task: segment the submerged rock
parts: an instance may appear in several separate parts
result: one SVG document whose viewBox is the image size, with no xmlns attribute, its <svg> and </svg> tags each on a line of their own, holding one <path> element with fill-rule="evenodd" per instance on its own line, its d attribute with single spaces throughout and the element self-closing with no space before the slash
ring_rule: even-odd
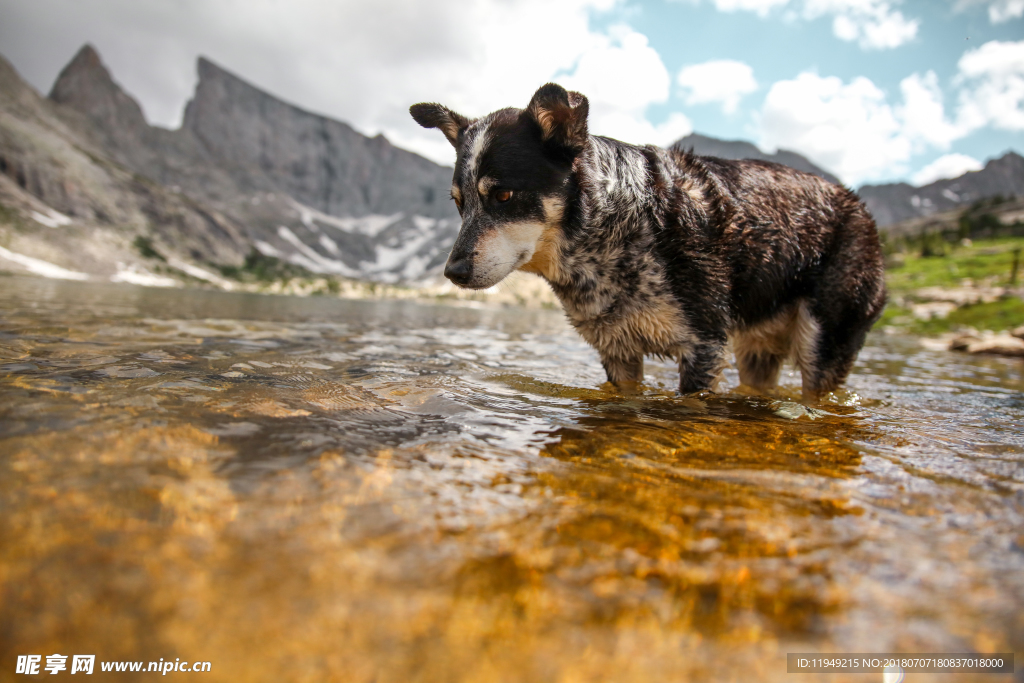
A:
<svg viewBox="0 0 1024 683">
<path fill-rule="evenodd" d="M 772 405 L 775 415 L 781 417 L 792 420 L 796 420 L 803 417 L 813 420 L 830 415 L 827 412 L 806 406 L 799 403 L 787 401 L 781 401 Z"/>
</svg>

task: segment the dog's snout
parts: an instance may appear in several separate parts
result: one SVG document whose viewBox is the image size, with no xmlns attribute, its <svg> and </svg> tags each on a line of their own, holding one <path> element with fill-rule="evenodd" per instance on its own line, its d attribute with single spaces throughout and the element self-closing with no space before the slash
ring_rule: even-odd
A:
<svg viewBox="0 0 1024 683">
<path fill-rule="evenodd" d="M 453 261 L 449 261 L 446 266 L 444 271 L 444 275 L 455 284 L 462 285 L 468 284 L 472 273 L 472 262 L 467 257 Z"/>
</svg>

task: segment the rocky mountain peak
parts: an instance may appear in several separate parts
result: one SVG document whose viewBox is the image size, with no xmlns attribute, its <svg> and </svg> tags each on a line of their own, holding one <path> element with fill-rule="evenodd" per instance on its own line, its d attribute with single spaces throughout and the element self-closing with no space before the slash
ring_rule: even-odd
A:
<svg viewBox="0 0 1024 683">
<path fill-rule="evenodd" d="M 271 184 L 306 205 L 333 216 L 409 213 L 435 218 L 456 218 L 453 207 L 443 200 L 443 189 L 449 185 L 452 171 L 392 145 L 384 137 L 368 138 L 341 121 L 311 113 L 285 102 L 261 90 L 205 58 L 198 59 L 199 84 L 185 111 L 183 128 L 193 134 L 210 153 L 233 172 L 245 189 Z"/>
<path fill-rule="evenodd" d="M 68 106 L 86 116 L 101 131 L 118 131 L 123 135 L 139 136 L 148 129 L 143 112 L 139 104 L 116 83 L 95 49 L 86 43 L 60 73 L 49 96 L 52 101 Z"/>
<path fill-rule="evenodd" d="M 24 109 L 33 110 L 37 108 L 40 96 L 33 88 L 23 81 L 15 68 L 7 59 L 0 55 L 0 92 L 7 101 L 3 104 L 9 107 L 16 105 Z"/>
<path fill-rule="evenodd" d="M 990 159 L 981 170 L 969 172 L 955 178 L 938 180 L 932 183 L 918 187 L 903 183 L 863 186 L 857 191 L 881 228 L 927 216 L 967 206 L 981 199 L 998 195 L 1005 197 L 1024 196 L 1024 158 L 1011 150 L 998 158 Z"/>
</svg>

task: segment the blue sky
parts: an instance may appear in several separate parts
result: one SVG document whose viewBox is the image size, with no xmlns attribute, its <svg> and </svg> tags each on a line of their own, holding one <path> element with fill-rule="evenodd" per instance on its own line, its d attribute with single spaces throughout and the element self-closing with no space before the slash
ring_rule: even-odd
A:
<svg viewBox="0 0 1024 683">
<path fill-rule="evenodd" d="M 504 106 L 525 106 L 536 87 L 551 79 L 585 93 L 591 101 L 591 131 L 638 143 L 668 144 L 691 131 L 801 152 L 851 185 L 899 180 L 919 183 L 969 170 L 1010 149 L 1024 152 L 1024 0 L 518 0 L 205 0 L 0 0 L 0 50 L 35 88 L 47 93 L 60 69 L 86 41 L 96 46 L 117 81 L 139 100 L 151 123 L 176 128 L 196 82 L 195 59 L 202 54 L 260 87 L 309 110 L 345 120 L 367 135 L 382 133 L 398 144 L 450 165 L 453 150 L 436 131 L 420 130 L 407 115 L 409 103 L 435 100 L 473 117 Z"/>
<path fill-rule="evenodd" d="M 650 107 L 649 116 L 655 122 L 675 111 L 684 111 L 697 131 L 711 136 L 762 141 L 760 113 L 770 86 L 808 71 L 822 77 L 835 76 L 846 84 L 859 77 L 866 77 L 881 90 L 892 107 L 903 104 L 900 85 L 905 78 L 934 71 L 947 118 L 956 119 L 957 98 L 962 90 L 957 81 L 959 60 L 967 53 L 991 41 L 1011 43 L 1024 39 L 1024 3 L 972 3 L 907 1 L 900 3 L 874 3 L 899 13 L 909 22 L 917 23 L 912 36 L 891 47 L 866 46 L 855 40 L 843 40 L 833 30 L 836 13 L 823 12 L 815 18 L 804 17 L 799 2 L 780 3 L 763 15 L 751 10 L 722 11 L 712 1 L 631 2 L 595 17 L 600 25 L 624 22 L 646 36 L 671 73 L 676 74 L 684 67 L 713 60 L 735 60 L 751 67 L 758 88 L 743 97 L 735 111 L 726 114 L 718 102 L 688 103 L 684 87 L 675 88 L 669 100 Z M 946 154 L 960 154 L 982 161 L 1012 149 L 1024 152 L 1024 130 L 984 124 L 943 145 L 925 144 L 914 150 L 905 163 L 895 163 L 889 172 L 881 170 L 862 180 L 905 179 Z M 994 22 L 989 11 L 994 5 L 998 14 L 1000 4 L 1010 16 Z M 798 150 L 813 154 L 814 149 Z"/>
</svg>

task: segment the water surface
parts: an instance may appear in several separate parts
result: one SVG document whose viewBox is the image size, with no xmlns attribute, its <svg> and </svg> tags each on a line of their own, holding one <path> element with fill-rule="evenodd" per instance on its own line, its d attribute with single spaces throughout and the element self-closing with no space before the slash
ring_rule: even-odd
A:
<svg viewBox="0 0 1024 683">
<path fill-rule="evenodd" d="M 95 654 L 98 660 L 211 660 L 210 681 L 786 681 L 787 652 L 1024 652 L 1024 362 L 925 350 L 912 339 L 872 335 L 845 392 L 808 415 L 795 402 L 800 378 L 790 375 L 774 398 L 728 393 L 698 399 L 675 396 L 676 369 L 650 363 L 644 393 L 620 395 L 606 385 L 596 356 L 555 312 L 165 290 L 1 277 L 0 293 L 0 680 L 12 679 L 17 654 Z M 930 675 L 915 680 L 970 680 L 970 676 Z"/>
</svg>

